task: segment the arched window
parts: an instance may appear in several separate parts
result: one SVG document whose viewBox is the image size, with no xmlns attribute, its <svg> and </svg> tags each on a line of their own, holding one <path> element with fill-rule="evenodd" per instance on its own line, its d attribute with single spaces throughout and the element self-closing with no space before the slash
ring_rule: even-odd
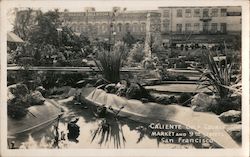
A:
<svg viewBox="0 0 250 157">
<path fill-rule="evenodd" d="M 137 23 L 133 23 L 133 27 L 132 28 L 133 32 L 138 32 L 138 24 Z"/>
<path fill-rule="evenodd" d="M 117 25 L 117 32 L 121 32 L 122 30 L 122 25 L 123 24 L 119 23 Z"/>
<path fill-rule="evenodd" d="M 105 23 L 104 22 L 101 26 L 102 33 L 106 33 L 107 31 L 107 24 Z"/>
<path fill-rule="evenodd" d="M 87 26 L 87 30 L 86 31 L 90 32 L 94 29 L 91 27 L 93 27 L 91 23 L 88 23 Z"/>
<path fill-rule="evenodd" d="M 141 23 L 141 32 L 146 32 L 146 23 Z"/>
<path fill-rule="evenodd" d="M 127 23 L 125 25 L 125 31 L 128 32 L 130 31 L 130 25 L 131 24 Z"/>
</svg>

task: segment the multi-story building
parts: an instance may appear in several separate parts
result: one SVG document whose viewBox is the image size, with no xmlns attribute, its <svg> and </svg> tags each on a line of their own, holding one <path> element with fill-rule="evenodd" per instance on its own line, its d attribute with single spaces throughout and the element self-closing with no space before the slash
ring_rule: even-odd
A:
<svg viewBox="0 0 250 157">
<path fill-rule="evenodd" d="M 101 12 L 97 11 L 93 8 L 88 8 L 83 12 L 63 12 L 62 17 L 64 20 L 64 24 L 70 26 L 75 33 L 85 33 L 89 36 L 94 37 L 101 37 L 108 38 L 110 35 L 110 24 L 116 37 L 121 38 L 125 33 L 129 32 L 134 36 L 140 38 L 145 38 L 147 32 L 151 32 L 152 35 L 155 32 L 160 32 L 161 36 L 163 42 L 183 43 L 184 42 L 218 42 L 218 40 L 229 40 L 236 35 L 240 35 L 241 31 L 241 7 L 228 6 L 228 7 L 223 6 L 213 7 L 183 7 L 159 7 L 158 10 L 130 11 L 123 10 L 118 7 L 114 8 L 118 11 L 115 14 L 111 11 Z"/>
<path fill-rule="evenodd" d="M 218 39 L 224 40 L 228 40 L 232 35 L 240 35 L 241 31 L 241 7 L 159 7 L 161 14 L 161 30 L 162 34 L 166 39 L 171 38 L 176 42 L 186 42 L 190 41 L 201 42 L 209 42 L 218 41 Z"/>
</svg>

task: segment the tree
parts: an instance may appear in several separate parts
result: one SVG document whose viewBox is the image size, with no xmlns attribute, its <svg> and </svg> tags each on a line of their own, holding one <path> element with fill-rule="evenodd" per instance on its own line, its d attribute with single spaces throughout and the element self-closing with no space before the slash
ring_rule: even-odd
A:
<svg viewBox="0 0 250 157">
<path fill-rule="evenodd" d="M 41 13 L 41 11 L 39 10 L 34 10 L 30 8 L 25 9 L 27 10 L 21 10 L 15 9 L 14 11 L 14 15 L 15 13 L 16 17 L 13 24 L 13 32 L 23 39 L 25 41 L 29 39 L 29 36 L 32 30 L 36 24 L 37 22 L 37 18 Z"/>
<path fill-rule="evenodd" d="M 134 36 L 133 37 L 129 31 L 124 35 L 123 39 L 124 43 L 126 43 L 130 48 L 135 42 L 136 44 L 136 40 Z"/>
<path fill-rule="evenodd" d="M 59 41 L 58 39 L 59 33 L 57 30 L 60 26 L 61 28 L 62 21 L 60 20 L 60 16 L 58 10 L 56 9 L 53 11 L 49 11 L 38 16 L 37 19 L 38 22 L 36 27 L 32 32 L 30 40 L 31 43 L 40 43 L 55 45 L 53 46 L 59 47 Z"/>
</svg>

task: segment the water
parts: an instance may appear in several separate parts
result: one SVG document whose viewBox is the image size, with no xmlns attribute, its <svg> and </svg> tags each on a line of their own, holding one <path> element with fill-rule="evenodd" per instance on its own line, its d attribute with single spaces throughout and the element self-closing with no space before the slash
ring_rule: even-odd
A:
<svg viewBox="0 0 250 157">
<path fill-rule="evenodd" d="M 116 117 L 112 114 L 108 114 L 105 118 L 100 118 L 96 117 L 93 111 L 92 106 L 88 105 L 77 105 L 73 99 L 73 97 L 67 98 L 69 99 L 60 100 L 61 104 L 65 112 L 58 122 L 56 120 L 53 124 L 46 127 L 31 134 L 22 135 L 13 139 L 8 139 L 8 144 L 15 140 L 15 147 L 22 149 L 41 148 L 54 149 L 81 148 L 81 149 L 88 148 L 195 148 L 200 146 L 189 144 L 167 143 L 162 142 L 159 138 L 150 136 L 150 131 L 148 125 L 130 120 L 126 118 Z M 69 131 L 67 128 L 69 122 L 76 118 L 80 119 L 75 124 L 80 127 L 79 130 L 79 135 L 76 134 L 73 138 L 68 135 Z"/>
</svg>

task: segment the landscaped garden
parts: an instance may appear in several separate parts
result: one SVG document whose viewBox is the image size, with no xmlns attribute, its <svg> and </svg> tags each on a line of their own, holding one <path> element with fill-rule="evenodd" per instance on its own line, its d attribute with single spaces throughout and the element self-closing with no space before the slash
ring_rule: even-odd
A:
<svg viewBox="0 0 250 157">
<path fill-rule="evenodd" d="M 20 70 L 8 71 L 8 116 L 12 121 L 25 119 L 30 112 L 29 108 L 42 105 L 49 99 L 55 99 L 68 114 L 62 118 L 60 124 L 63 129 L 73 130 L 73 134 L 68 134 L 69 139 L 77 143 L 79 128 L 76 122 L 80 119 L 82 126 L 87 121 L 98 121 L 98 128 L 93 132 L 92 141 L 101 136 L 99 143 L 107 141 L 113 137 L 115 142 L 126 141 L 122 131 L 124 121 L 126 125 L 133 130 L 139 130 L 140 134 L 139 142 L 145 135 L 150 136 L 145 125 L 151 121 L 166 120 L 171 122 L 189 126 L 188 121 L 184 118 L 190 118 L 193 124 L 203 123 L 190 115 L 195 114 L 200 116 L 209 117 L 215 121 L 215 125 L 223 124 L 226 138 L 232 137 L 233 142 L 241 144 L 241 58 L 240 50 L 224 42 L 207 46 L 195 43 L 190 45 L 183 43 L 179 48 L 176 44 L 168 47 L 155 43 L 146 39 L 137 39 L 129 33 L 111 43 L 111 37 L 109 40 L 93 39 L 83 34 L 78 36 L 71 31 L 70 27 L 64 26 L 60 20 L 57 10 L 41 13 L 37 16 L 37 25 L 32 29 L 27 29 L 25 35 L 19 32 L 20 28 L 14 26 L 14 32 L 24 39 L 24 43 L 18 44 L 9 43 L 9 63 L 20 66 Z M 86 67 L 86 71 L 80 72 L 76 70 L 69 71 L 33 70 L 29 69 L 40 66 L 40 67 Z M 191 145 L 197 148 L 227 147 L 222 138 L 211 137 L 215 140 L 207 146 L 203 144 Z M 203 134 L 209 131 L 195 128 Z M 199 138 L 211 138 L 210 136 L 200 135 Z M 180 117 L 185 113 L 193 113 L 185 117 Z M 121 143 L 115 143 L 115 147 L 120 147 Z M 78 119 L 71 118 L 72 111 L 74 116 Z M 127 120 L 121 120 L 124 116 Z M 59 33 L 57 28 L 61 28 Z M 138 123 L 138 127 L 133 126 Z M 88 89 L 92 90 L 85 93 Z M 160 138 L 157 138 L 158 144 Z M 134 122 L 126 122 L 131 120 Z"/>
</svg>

